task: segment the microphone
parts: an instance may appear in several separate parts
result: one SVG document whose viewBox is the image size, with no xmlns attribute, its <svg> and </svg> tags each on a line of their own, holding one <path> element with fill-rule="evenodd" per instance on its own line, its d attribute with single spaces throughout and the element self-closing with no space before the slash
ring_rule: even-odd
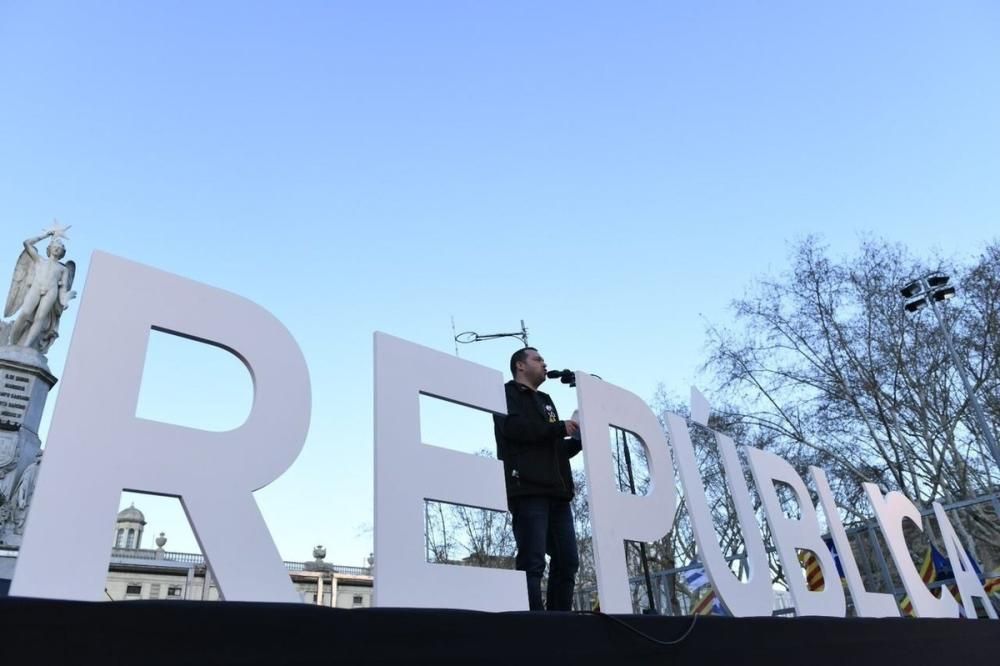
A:
<svg viewBox="0 0 1000 666">
<path fill-rule="evenodd" d="M 551 370 L 546 373 L 547 378 L 552 379 L 559 378 L 563 384 L 567 384 L 571 386 L 575 386 L 575 373 L 567 369 L 562 370 Z"/>
</svg>

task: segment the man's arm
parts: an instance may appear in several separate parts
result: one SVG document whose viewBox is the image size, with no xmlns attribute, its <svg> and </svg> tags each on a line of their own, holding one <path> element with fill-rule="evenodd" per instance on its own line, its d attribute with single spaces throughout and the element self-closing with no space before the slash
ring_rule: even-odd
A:
<svg viewBox="0 0 1000 666">
<path fill-rule="evenodd" d="M 549 423 L 527 417 L 522 414 L 508 410 L 508 416 L 494 416 L 495 422 L 503 436 L 510 440 L 525 444 L 533 444 L 554 438 L 561 438 L 566 436 L 566 426 L 564 421 Z"/>
<path fill-rule="evenodd" d="M 535 410 L 534 405 L 525 403 L 518 394 L 512 393 L 508 387 L 506 396 L 508 414 L 504 416 L 494 416 L 494 420 L 498 430 L 507 439 L 523 444 L 531 445 L 555 438 L 561 438 L 567 436 L 567 428 L 565 422 L 559 421 L 552 423 L 545 422 L 538 413 L 528 410 Z"/>
</svg>

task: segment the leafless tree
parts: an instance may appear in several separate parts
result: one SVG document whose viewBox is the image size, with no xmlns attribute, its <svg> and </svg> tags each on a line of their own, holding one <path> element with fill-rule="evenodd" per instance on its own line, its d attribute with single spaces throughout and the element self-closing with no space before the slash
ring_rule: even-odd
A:
<svg viewBox="0 0 1000 666">
<path fill-rule="evenodd" d="M 987 405 L 994 432 L 1000 420 L 1000 401 L 996 396 L 1000 340 L 1000 248 L 991 245 L 972 263 L 913 260 L 902 247 L 872 240 L 863 243 L 856 257 L 834 262 L 817 238 L 809 238 L 795 246 L 789 269 L 777 277 L 760 279 L 733 303 L 737 324 L 731 329 L 710 328 L 710 356 L 706 366 L 718 380 L 714 397 L 727 408 L 723 418 L 759 447 L 779 453 L 803 471 L 810 463 L 827 469 L 841 508 L 854 520 L 868 517 L 860 482 L 867 481 L 901 491 L 924 507 L 932 501 L 972 497 L 993 490 L 1000 475 L 972 418 L 967 397 L 930 313 L 905 314 L 898 287 L 929 270 L 943 270 L 958 282 L 961 296 L 942 308 L 962 360 L 967 359 L 979 395 Z M 1000 535 L 997 517 L 986 508 L 963 512 L 959 527 L 977 542 L 996 544 Z"/>
<path fill-rule="evenodd" d="M 465 564 L 490 568 L 512 568 L 515 549 L 510 514 L 505 511 L 495 511 L 474 507 L 431 501 L 425 501 L 425 536 L 428 562 Z M 492 451 L 482 450 L 476 454 L 493 458 Z"/>
</svg>

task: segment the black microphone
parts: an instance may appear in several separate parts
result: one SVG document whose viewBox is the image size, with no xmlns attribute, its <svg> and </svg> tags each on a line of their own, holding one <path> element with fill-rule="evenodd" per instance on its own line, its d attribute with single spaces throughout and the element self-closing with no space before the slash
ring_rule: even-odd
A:
<svg viewBox="0 0 1000 666">
<path fill-rule="evenodd" d="M 562 370 L 553 370 L 546 373 L 547 378 L 554 379 L 559 378 L 563 384 L 567 384 L 571 386 L 575 386 L 575 373 L 567 369 Z"/>
</svg>

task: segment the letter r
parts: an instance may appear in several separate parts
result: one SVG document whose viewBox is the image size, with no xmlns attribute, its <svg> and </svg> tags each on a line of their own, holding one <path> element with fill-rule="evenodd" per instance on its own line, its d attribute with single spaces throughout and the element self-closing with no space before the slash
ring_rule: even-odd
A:
<svg viewBox="0 0 1000 666">
<path fill-rule="evenodd" d="M 276 479 L 296 458 L 305 441 L 310 415 L 310 387 L 307 366 L 298 346 L 283 325 L 264 309 L 237 295 L 100 252 L 94 252 L 82 300 L 11 589 L 11 595 L 97 601 L 103 596 L 115 514 L 122 489 L 179 497 L 223 597 L 230 600 L 299 601 L 251 493 Z M 254 379 L 254 404 L 244 425 L 228 432 L 209 432 L 135 417 L 149 334 L 152 328 L 220 347 L 240 358 Z M 72 549 L 72 566 L 66 566 L 66 548 Z"/>
</svg>

